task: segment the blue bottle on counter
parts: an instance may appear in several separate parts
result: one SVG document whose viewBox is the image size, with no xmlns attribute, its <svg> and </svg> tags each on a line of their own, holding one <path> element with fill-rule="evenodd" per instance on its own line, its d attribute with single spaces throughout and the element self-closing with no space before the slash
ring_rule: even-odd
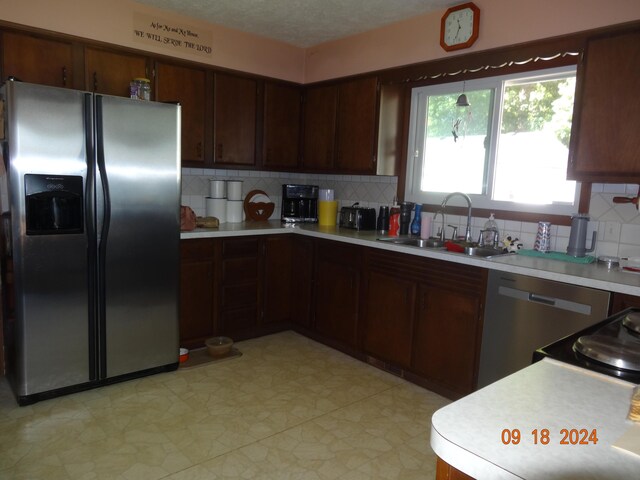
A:
<svg viewBox="0 0 640 480">
<path fill-rule="evenodd" d="M 414 217 L 411 223 L 410 227 L 410 231 L 411 235 L 419 236 L 421 228 L 421 212 L 422 204 L 415 204 L 415 210 Z"/>
</svg>

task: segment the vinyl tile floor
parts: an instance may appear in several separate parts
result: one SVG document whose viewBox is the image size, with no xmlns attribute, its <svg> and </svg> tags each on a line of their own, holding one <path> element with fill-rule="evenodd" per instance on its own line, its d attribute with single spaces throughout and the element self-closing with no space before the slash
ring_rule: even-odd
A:
<svg viewBox="0 0 640 480">
<path fill-rule="evenodd" d="M 183 480 L 215 479 L 341 479 L 345 480 L 434 479 L 436 459 L 429 446 L 430 420 L 432 413 L 449 402 L 444 398 L 295 333 L 286 332 L 237 343 L 241 357 L 139 379 L 45 401 L 30 406 L 18 407 L 4 378 L 0 382 L 0 479 L 77 479 Z"/>
</svg>

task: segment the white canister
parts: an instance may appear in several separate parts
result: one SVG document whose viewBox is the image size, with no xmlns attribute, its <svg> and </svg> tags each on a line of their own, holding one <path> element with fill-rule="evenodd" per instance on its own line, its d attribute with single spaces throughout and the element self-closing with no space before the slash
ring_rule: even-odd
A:
<svg viewBox="0 0 640 480">
<path fill-rule="evenodd" d="M 213 217 L 217 218 L 221 224 L 226 222 L 226 208 L 227 200 L 223 198 L 215 198 L 205 197 L 205 204 L 206 216 Z"/>
<path fill-rule="evenodd" d="M 319 189 L 318 197 L 318 201 L 334 201 L 334 190 L 332 189 Z"/>
<path fill-rule="evenodd" d="M 237 201 L 242 200 L 242 180 L 230 180 L 225 183 L 227 183 L 227 199 L 230 200 Z"/>
<path fill-rule="evenodd" d="M 226 181 L 222 180 L 210 179 L 210 193 L 209 197 L 218 199 L 222 198 L 226 198 Z"/>
<path fill-rule="evenodd" d="M 226 213 L 227 223 L 239 223 L 243 221 L 243 200 L 227 200 L 226 209 Z"/>
</svg>

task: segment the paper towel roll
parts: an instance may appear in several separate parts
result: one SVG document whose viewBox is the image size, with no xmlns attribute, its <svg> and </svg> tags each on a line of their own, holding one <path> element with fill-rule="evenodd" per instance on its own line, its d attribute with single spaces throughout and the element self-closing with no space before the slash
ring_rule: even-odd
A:
<svg viewBox="0 0 640 480">
<path fill-rule="evenodd" d="M 210 179 L 210 193 L 209 198 L 226 198 L 226 181 L 222 180 Z"/>
<path fill-rule="evenodd" d="M 242 180 L 228 180 L 227 183 L 227 200 L 240 201 L 242 200 Z"/>
<path fill-rule="evenodd" d="M 227 200 L 226 211 L 227 223 L 239 223 L 243 221 L 243 206 L 244 202 L 241 200 Z"/>
<path fill-rule="evenodd" d="M 227 200 L 223 198 L 215 198 L 205 197 L 205 206 L 206 216 L 210 216 L 218 218 L 219 223 L 226 223 L 226 208 Z"/>
</svg>

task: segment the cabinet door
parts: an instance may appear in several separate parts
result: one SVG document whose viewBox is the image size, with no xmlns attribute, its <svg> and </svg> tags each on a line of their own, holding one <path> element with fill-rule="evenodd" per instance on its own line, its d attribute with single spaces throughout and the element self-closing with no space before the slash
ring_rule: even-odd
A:
<svg viewBox="0 0 640 480">
<path fill-rule="evenodd" d="M 372 77 L 345 82 L 339 85 L 339 91 L 337 125 L 337 148 L 336 165 L 338 170 L 342 172 L 367 173 L 375 173 L 375 153 L 377 96 L 377 77 Z"/>
<path fill-rule="evenodd" d="M 264 127 L 263 150 L 263 163 L 264 167 L 288 168 L 298 167 L 300 121 L 301 93 L 298 87 L 270 82 L 266 82 L 264 92 Z"/>
<path fill-rule="evenodd" d="M 571 136 L 570 156 L 568 177 L 575 180 L 630 183 L 633 179 L 640 180 L 640 134 L 640 98 L 638 94 L 638 80 L 640 76 L 640 28 L 631 31 L 593 38 L 588 41 L 586 51 L 582 61 L 578 66 L 576 96 Z"/>
<path fill-rule="evenodd" d="M 181 240 L 180 295 L 180 314 L 179 318 L 180 340 L 180 345 L 189 348 L 198 348 L 203 346 L 206 339 L 215 335 L 215 307 L 216 303 L 215 294 L 215 241 L 211 239 Z"/>
<path fill-rule="evenodd" d="M 206 74 L 205 70 L 163 63 L 156 63 L 156 100 L 162 102 L 180 102 L 182 115 L 181 130 L 181 152 L 182 162 L 199 165 L 203 165 L 205 161 L 205 109 L 207 93 L 206 84 Z"/>
<path fill-rule="evenodd" d="M 355 347 L 357 343 L 357 332 L 359 308 L 360 284 L 360 247 L 354 247 L 333 242 L 319 242 L 317 252 L 315 291 L 315 329 L 324 336 L 340 344 Z"/>
<path fill-rule="evenodd" d="M 336 121 L 338 94 L 337 87 L 333 86 L 308 88 L 305 93 L 304 112 L 303 156 L 302 163 L 305 168 L 311 170 L 331 170 L 334 164 Z"/>
<path fill-rule="evenodd" d="M 257 82 L 253 79 L 216 73 L 214 85 L 214 118 L 215 164 L 226 165 L 240 165 L 251 166 L 255 165 L 256 110 L 257 92 Z"/>
<path fill-rule="evenodd" d="M 221 258 L 219 315 L 219 327 L 221 334 L 228 335 L 235 339 L 246 338 L 252 336 L 258 324 L 259 302 L 259 237 L 242 237 L 240 238 L 224 238 L 221 243 Z"/>
<path fill-rule="evenodd" d="M 374 270 L 367 273 L 365 312 L 363 323 L 363 346 L 366 352 L 378 358 L 406 368 L 410 367 L 413 330 L 417 285 L 416 281 Z"/>
<path fill-rule="evenodd" d="M 26 82 L 59 87 L 73 87 L 72 45 L 67 43 L 17 33 L 3 32 L 2 37 L 3 44 L 2 79 L 12 76 L 22 81 Z"/>
<path fill-rule="evenodd" d="M 430 381 L 460 395 L 468 394 L 475 389 L 477 363 L 477 342 L 480 331 L 479 313 L 480 309 L 480 299 L 478 295 L 431 286 L 422 285 L 419 290 L 418 314 L 413 349 L 413 370 Z"/>
<path fill-rule="evenodd" d="M 85 75 L 86 89 L 98 93 L 110 95 L 128 97 L 130 96 L 129 85 L 134 78 L 149 78 L 146 57 L 131 55 L 91 48 L 85 48 Z"/>
<path fill-rule="evenodd" d="M 292 247 L 293 239 L 288 235 L 277 235 L 264 238 L 264 272 L 262 285 L 263 297 L 263 324 L 287 322 L 291 319 L 291 282 L 292 260 Z"/>
<path fill-rule="evenodd" d="M 291 308 L 291 320 L 297 324 L 303 327 L 309 328 L 311 324 L 312 308 L 313 276 L 314 252 L 314 241 L 308 238 L 294 235 L 292 245 L 291 255 L 292 259 L 290 296 Z"/>
</svg>

